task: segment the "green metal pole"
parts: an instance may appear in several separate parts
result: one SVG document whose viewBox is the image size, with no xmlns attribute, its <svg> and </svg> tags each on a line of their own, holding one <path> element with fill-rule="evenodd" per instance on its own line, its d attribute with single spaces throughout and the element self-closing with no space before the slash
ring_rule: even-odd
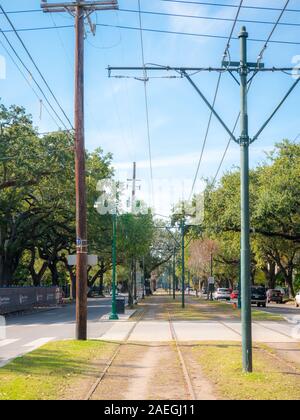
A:
<svg viewBox="0 0 300 420">
<path fill-rule="evenodd" d="M 185 220 L 183 219 L 181 223 L 181 227 L 182 245 L 182 307 L 184 310 L 185 306 Z"/>
<path fill-rule="evenodd" d="M 238 309 L 240 310 L 242 306 L 241 301 L 241 264 L 239 261 L 239 275 L 238 290 L 239 294 L 238 292 Z"/>
<path fill-rule="evenodd" d="M 241 152 L 241 280 L 242 318 L 242 341 L 243 363 L 243 368 L 245 372 L 252 372 L 253 368 L 252 355 L 252 331 L 251 308 L 251 293 L 250 270 L 250 225 L 249 202 L 249 147 L 250 141 L 248 127 L 248 117 L 247 94 L 248 87 L 247 80 L 248 71 L 247 54 L 247 42 L 248 34 L 245 27 L 243 27 L 240 35 L 241 51 L 241 70 L 240 74 L 241 80 L 241 136 L 240 140 Z"/>
<path fill-rule="evenodd" d="M 143 268 L 143 275 L 142 284 L 143 286 L 142 297 L 143 301 L 145 298 L 145 259 L 143 256 L 143 265 L 142 270 Z"/>
<path fill-rule="evenodd" d="M 174 247 L 173 256 L 173 298 L 175 301 L 176 297 L 176 251 Z"/>
<path fill-rule="evenodd" d="M 117 313 L 116 302 L 116 251 L 117 221 L 117 214 L 113 214 L 113 233 L 112 254 L 112 266 L 113 264 L 112 273 L 112 310 L 111 314 L 109 318 L 111 320 L 118 320 L 119 318 Z"/>
<path fill-rule="evenodd" d="M 170 261 L 169 266 L 168 272 L 169 276 L 169 294 L 171 297 L 172 293 L 172 264 Z"/>
</svg>

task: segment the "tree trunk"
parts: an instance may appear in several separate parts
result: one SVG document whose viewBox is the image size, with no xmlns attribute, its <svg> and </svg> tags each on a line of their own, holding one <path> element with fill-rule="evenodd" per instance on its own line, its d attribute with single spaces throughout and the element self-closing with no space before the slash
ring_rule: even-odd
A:
<svg viewBox="0 0 300 420">
<path fill-rule="evenodd" d="M 288 272 L 285 280 L 288 287 L 289 293 L 289 297 L 291 298 L 295 298 L 295 291 L 293 283 L 293 272 L 292 270 L 288 270 L 290 271 Z"/>
<path fill-rule="evenodd" d="M 128 286 L 128 304 L 130 307 L 133 306 L 134 302 L 133 290 L 134 282 L 134 269 L 133 264 L 132 262 L 131 272 L 130 281 L 129 279 Z"/>
<path fill-rule="evenodd" d="M 52 281 L 52 285 L 55 286 L 59 286 L 59 276 L 57 268 L 57 261 L 55 261 L 50 263 L 49 264 L 49 269 L 51 273 Z"/>
<path fill-rule="evenodd" d="M 267 281 L 267 285 L 268 289 L 275 289 L 276 287 L 276 282 L 277 278 L 276 271 L 276 263 L 272 261 L 271 263 L 271 261 L 262 269 L 265 275 Z"/>
<path fill-rule="evenodd" d="M 35 270 L 35 260 L 36 258 L 35 249 L 31 249 L 31 260 L 28 267 L 29 270 L 31 275 L 34 287 L 39 287 L 41 284 L 42 279 L 48 267 L 48 262 L 45 261 L 42 266 L 38 273 Z"/>
<path fill-rule="evenodd" d="M 3 260 L 3 258 L 0 258 L 0 286 L 3 287 L 7 287 L 12 285 L 12 281 L 13 275 L 16 269 L 16 267 L 14 267 L 13 262 L 11 262 L 7 260 Z"/>
<path fill-rule="evenodd" d="M 99 286 L 99 292 L 100 296 L 104 296 L 104 289 L 103 291 L 104 285 L 104 279 L 105 267 L 103 262 L 101 262 L 101 270 L 99 276 L 100 283 Z"/>
</svg>

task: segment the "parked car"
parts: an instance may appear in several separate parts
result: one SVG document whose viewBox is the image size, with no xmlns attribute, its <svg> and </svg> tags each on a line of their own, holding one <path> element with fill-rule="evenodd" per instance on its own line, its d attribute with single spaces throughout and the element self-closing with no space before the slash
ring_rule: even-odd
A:
<svg viewBox="0 0 300 420">
<path fill-rule="evenodd" d="M 296 296 L 295 302 L 296 304 L 297 309 L 300 305 L 300 291 L 299 291 Z"/>
<path fill-rule="evenodd" d="M 214 300 L 225 300 L 230 301 L 231 297 L 231 289 L 225 288 L 218 288 L 214 294 L 213 295 Z"/>
<path fill-rule="evenodd" d="M 237 300 L 239 297 L 239 292 L 240 291 L 236 290 L 232 292 L 230 296 L 231 300 Z"/>
<path fill-rule="evenodd" d="M 266 290 L 264 287 L 252 286 L 251 291 L 251 304 L 253 305 L 257 305 L 257 307 L 266 307 L 267 303 L 267 295 Z"/>
<path fill-rule="evenodd" d="M 282 304 L 283 302 L 283 295 L 281 291 L 276 289 L 269 289 L 267 292 L 267 302 L 269 303 L 274 302 L 277 304 Z"/>
</svg>

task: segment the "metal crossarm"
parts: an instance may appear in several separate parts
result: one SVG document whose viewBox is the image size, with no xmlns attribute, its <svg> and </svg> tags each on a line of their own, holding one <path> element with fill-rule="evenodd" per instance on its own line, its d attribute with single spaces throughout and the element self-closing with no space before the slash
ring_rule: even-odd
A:
<svg viewBox="0 0 300 420">
<path fill-rule="evenodd" d="M 229 70 L 236 69 L 236 67 L 240 67 L 241 63 L 239 62 L 223 61 L 222 64 L 225 68 Z M 247 64 L 249 69 L 253 68 L 257 70 L 258 69 L 262 69 L 266 66 L 262 63 L 254 63 L 248 62 L 248 64 Z"/>
<path fill-rule="evenodd" d="M 67 10 L 71 11 L 75 11 L 76 7 L 83 7 L 87 11 L 110 10 L 114 10 L 119 8 L 117 0 L 90 1 L 81 1 L 81 0 L 69 2 L 53 3 L 48 3 L 47 0 L 42 0 L 41 5 L 42 10 L 46 13 L 47 12 L 65 12 L 67 8 Z"/>
<path fill-rule="evenodd" d="M 206 98 L 199 88 L 198 87 L 191 78 L 186 72 L 183 72 L 186 78 L 198 93 L 217 119 L 233 140 L 237 143 L 239 143 L 237 139 L 233 133 L 228 127 L 220 116 L 216 111 L 214 108 Z"/>
<path fill-rule="evenodd" d="M 287 99 L 294 90 L 300 81 L 300 77 L 299 75 L 297 79 L 288 91 L 287 93 L 276 108 L 275 109 L 271 115 L 266 121 L 261 128 L 253 138 L 251 142 L 252 143 L 258 139 L 258 138 L 265 129 L 269 124 L 274 117 L 286 101 Z"/>
<path fill-rule="evenodd" d="M 295 89 L 300 80 L 299 67 L 289 68 L 279 68 L 277 67 L 267 68 L 261 63 L 262 53 L 257 63 L 248 62 L 247 43 L 248 33 L 245 27 L 243 27 L 239 36 L 240 41 L 241 53 L 240 62 L 235 62 L 224 60 L 221 68 L 208 67 L 206 68 L 191 68 L 163 66 L 152 64 L 145 65 L 144 67 L 108 67 L 109 77 L 113 71 L 174 71 L 178 73 L 190 83 L 200 96 L 211 112 L 234 141 L 240 145 L 241 155 L 241 279 L 242 317 L 242 342 L 243 368 L 245 372 L 252 372 L 253 368 L 252 361 L 252 338 L 251 309 L 250 252 L 250 211 L 249 203 L 250 199 L 249 178 L 249 147 L 260 135 L 268 125 Z M 297 79 L 276 108 L 251 141 L 249 134 L 248 93 L 248 87 L 255 76 L 262 72 L 292 72 Z M 200 73 L 203 72 L 210 72 L 229 73 L 240 86 L 241 99 L 240 103 L 241 109 L 239 116 L 241 127 L 240 137 L 237 139 L 234 134 L 228 127 L 216 110 L 193 80 L 192 73 Z M 184 256 L 185 242 L 185 220 L 181 221 L 182 245 L 182 290 L 184 290 L 185 284 Z M 182 307 L 185 308 L 184 291 L 182 297 Z M 238 73 L 240 81 L 236 78 L 234 73 Z"/>
</svg>

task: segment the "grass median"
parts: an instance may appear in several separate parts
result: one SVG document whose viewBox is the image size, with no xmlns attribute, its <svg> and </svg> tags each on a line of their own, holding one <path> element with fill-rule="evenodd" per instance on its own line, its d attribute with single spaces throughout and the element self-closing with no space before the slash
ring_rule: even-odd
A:
<svg viewBox="0 0 300 420">
<path fill-rule="evenodd" d="M 50 343 L 31 353 L 16 359 L 7 365 L 0 369 L 0 400 L 51 400 L 74 399 L 83 399 L 89 388 L 104 369 L 107 362 L 118 344 L 95 341 L 77 342 L 79 341 L 61 341 Z"/>
<path fill-rule="evenodd" d="M 237 400 L 300 400 L 300 366 L 292 366 L 279 358 L 274 356 L 274 352 L 265 345 L 258 345 L 254 346 L 254 372 L 250 374 L 242 373 L 241 350 L 241 345 L 236 343 L 212 342 L 210 343 L 203 343 L 193 346 L 191 350 L 186 348 L 185 351 L 192 351 L 193 357 L 200 366 L 203 372 L 209 380 L 213 383 L 216 393 L 220 399 Z"/>
<path fill-rule="evenodd" d="M 184 309 L 182 309 L 181 297 L 178 294 L 175 301 L 170 297 L 165 296 L 161 298 L 163 304 L 161 307 L 161 311 L 156 314 L 157 317 L 163 319 L 168 319 L 168 315 L 169 313 L 174 321 L 213 321 L 211 320 L 220 321 L 237 321 L 241 319 L 241 311 L 235 308 L 233 304 L 215 301 L 209 301 L 191 296 L 186 296 L 186 304 Z M 252 307 L 252 315 L 253 321 L 285 321 L 282 316 L 266 312 Z"/>
</svg>

